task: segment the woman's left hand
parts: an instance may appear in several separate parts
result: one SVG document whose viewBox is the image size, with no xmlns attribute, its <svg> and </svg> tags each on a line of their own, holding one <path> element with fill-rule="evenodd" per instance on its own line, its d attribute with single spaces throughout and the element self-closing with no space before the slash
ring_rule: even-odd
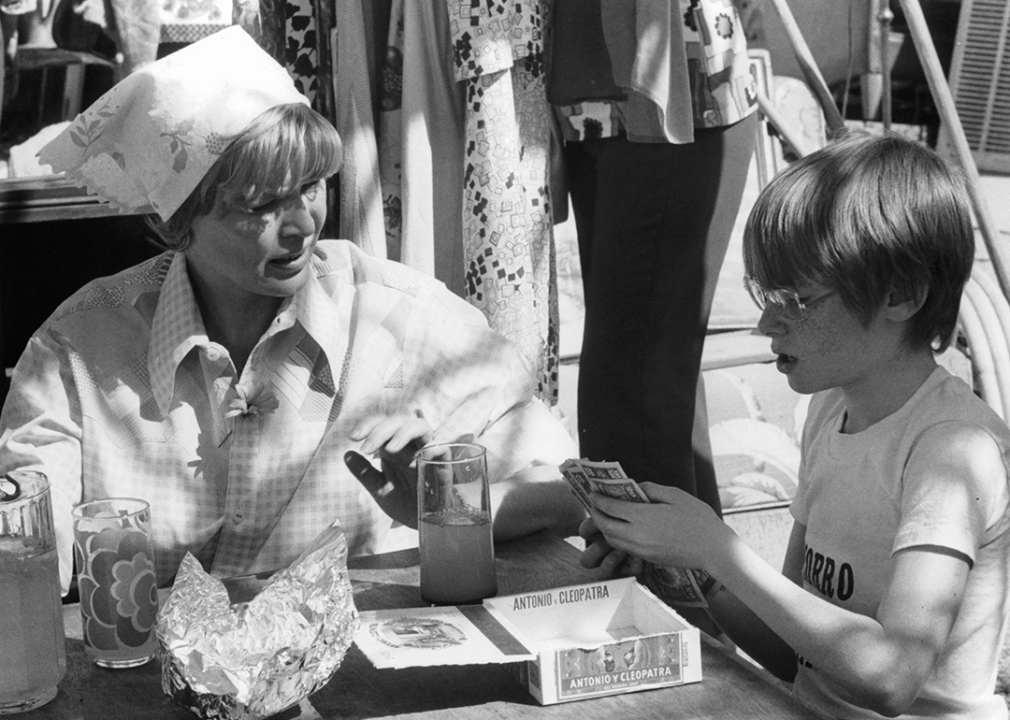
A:
<svg viewBox="0 0 1010 720">
<path fill-rule="evenodd" d="M 677 488 L 646 482 L 639 484 L 650 499 L 650 504 L 621 500 L 596 493 L 591 495 L 593 503 L 592 521 L 612 547 L 655 564 L 694 568 L 707 568 L 713 552 L 723 545 L 726 535 L 733 533 L 715 514 L 710 505 Z"/>
<path fill-rule="evenodd" d="M 417 480 L 414 464 L 414 453 L 432 440 L 432 429 L 418 411 L 412 415 L 375 416 L 365 419 L 354 428 L 349 435 L 352 440 L 361 441 L 361 453 L 349 450 L 344 457 L 345 464 L 351 472 L 368 491 L 388 516 L 404 525 L 416 529 L 418 525 Z M 381 469 L 376 468 L 365 455 L 370 455 L 379 459 Z"/>
</svg>

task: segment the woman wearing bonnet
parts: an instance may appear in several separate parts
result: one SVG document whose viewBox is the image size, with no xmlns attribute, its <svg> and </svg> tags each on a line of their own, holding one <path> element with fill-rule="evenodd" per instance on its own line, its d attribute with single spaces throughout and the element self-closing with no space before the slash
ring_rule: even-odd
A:
<svg viewBox="0 0 1010 720">
<path fill-rule="evenodd" d="M 169 583 L 187 550 L 220 578 L 287 566 L 326 526 L 339 519 L 352 555 L 378 551 L 394 520 L 416 524 L 416 505 L 409 464 L 418 445 L 472 436 L 487 448 L 497 540 L 545 529 L 574 534 L 584 514 L 556 468 L 576 451 L 566 431 L 533 396 L 533 376 L 513 347 L 488 328 L 481 314 L 433 280 L 392 262 L 369 258 L 350 242 L 318 239 L 326 216 L 325 180 L 339 170 L 342 144 L 336 132 L 295 89 L 288 75 L 240 29 L 233 26 L 137 71 L 110 90 L 40 152 L 40 159 L 123 211 L 147 213 L 166 251 L 150 261 L 88 284 L 61 305 L 33 336 L 17 365 L 0 421 L 0 470 L 39 469 L 51 480 L 64 591 L 72 575 L 71 506 L 110 495 L 140 497 L 150 501 L 159 584 Z"/>
</svg>

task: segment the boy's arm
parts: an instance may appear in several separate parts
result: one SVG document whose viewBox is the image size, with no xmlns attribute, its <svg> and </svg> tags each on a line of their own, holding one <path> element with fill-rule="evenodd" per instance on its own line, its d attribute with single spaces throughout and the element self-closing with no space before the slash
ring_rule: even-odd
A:
<svg viewBox="0 0 1010 720">
<path fill-rule="evenodd" d="M 787 682 L 794 681 L 797 669 L 796 652 L 752 610 L 723 585 L 713 594 L 707 597 L 709 615 L 739 648 L 778 678 Z M 803 560 L 805 527 L 795 522 L 790 535 L 783 566 L 782 575 L 799 586 Z"/>
<path fill-rule="evenodd" d="M 915 700 L 942 652 L 959 611 L 967 580 L 969 565 L 966 558 L 953 556 L 933 549 L 917 548 L 904 551 L 894 557 L 892 578 L 876 617 L 864 616 L 833 605 L 773 571 L 736 537 L 729 539 L 721 562 L 711 570 L 749 607 L 787 643 L 831 681 L 837 692 L 850 702 L 888 716 L 900 714 Z"/>
<path fill-rule="evenodd" d="M 967 557 L 950 555 L 937 548 L 911 548 L 894 556 L 892 577 L 876 617 L 868 617 L 843 609 L 808 591 L 767 564 L 702 502 L 679 490 L 645 483 L 641 486 L 654 502 L 649 504 L 622 502 L 594 493 L 593 520 L 614 547 L 658 564 L 702 568 L 718 579 L 776 635 L 834 682 L 837 690 L 858 705 L 888 715 L 901 713 L 917 696 L 947 641 L 963 597 L 969 566 Z M 1003 464 L 994 444 L 990 450 L 996 455 L 980 462 Z M 934 465 L 934 470 L 951 478 L 955 468 Z M 795 572 L 795 558 L 789 567 Z"/>
</svg>

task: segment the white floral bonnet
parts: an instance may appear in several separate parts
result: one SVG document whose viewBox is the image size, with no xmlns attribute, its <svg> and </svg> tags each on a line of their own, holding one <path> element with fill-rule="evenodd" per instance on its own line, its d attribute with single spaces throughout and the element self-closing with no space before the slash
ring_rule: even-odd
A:
<svg viewBox="0 0 1010 720">
<path fill-rule="evenodd" d="M 265 110 L 283 104 L 309 102 L 296 88 L 287 72 L 240 27 L 232 26 L 192 44 L 136 71 L 121 81 L 76 118 L 70 126 L 38 152 L 41 163 L 50 165 L 55 173 L 65 172 L 70 179 L 123 212 L 157 213 L 164 221 L 169 219 L 200 182 L 237 133 Z"/>
</svg>

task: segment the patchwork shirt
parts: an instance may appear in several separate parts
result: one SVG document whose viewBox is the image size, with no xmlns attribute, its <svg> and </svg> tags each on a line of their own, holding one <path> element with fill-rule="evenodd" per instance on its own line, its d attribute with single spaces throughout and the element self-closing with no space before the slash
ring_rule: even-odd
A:
<svg viewBox="0 0 1010 720">
<path fill-rule="evenodd" d="M 571 83 L 570 89 L 552 88 L 552 97 L 564 141 L 581 141 L 625 135 L 634 142 L 692 143 L 694 129 L 716 128 L 735 124 L 757 110 L 757 85 L 751 65 L 743 23 L 733 0 L 640 0 L 636 3 L 601 4 L 603 31 L 596 46 L 577 37 L 564 44 L 555 44 L 553 63 L 573 65 L 587 60 L 587 52 L 610 56 L 601 63 L 598 56 L 584 68 L 585 84 Z M 584 0 L 566 0 L 555 8 L 555 22 L 571 23 L 590 9 Z M 563 57 L 568 52 L 579 59 Z"/>
</svg>

